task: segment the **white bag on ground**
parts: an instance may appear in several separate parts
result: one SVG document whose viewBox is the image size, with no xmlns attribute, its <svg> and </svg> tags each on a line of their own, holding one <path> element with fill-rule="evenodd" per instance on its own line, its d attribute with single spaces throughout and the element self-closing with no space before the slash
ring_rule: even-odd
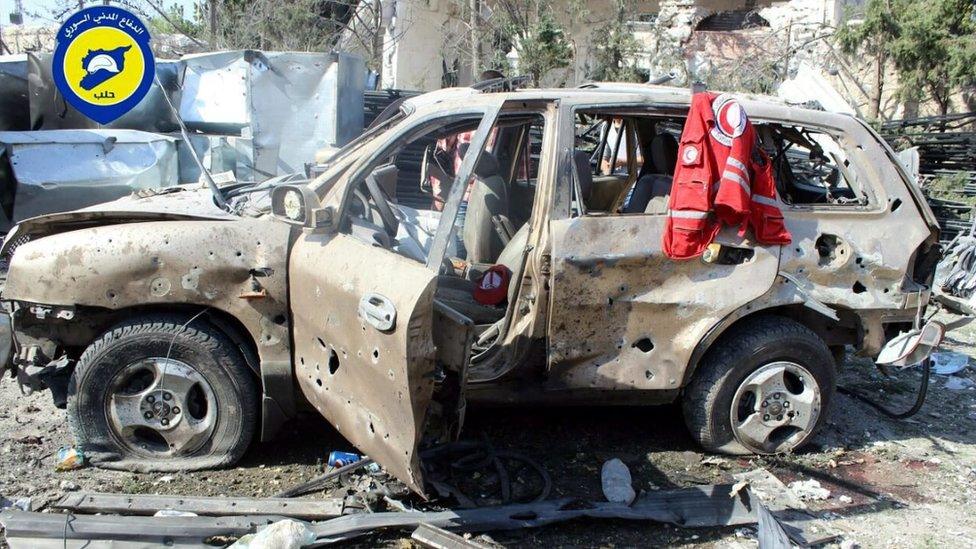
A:
<svg viewBox="0 0 976 549">
<path fill-rule="evenodd" d="M 632 486 L 632 478 L 628 468 L 619 458 L 614 458 L 605 462 L 602 467 L 601 477 L 603 493 L 606 499 L 610 502 L 630 505 L 637 496 Z"/>
<path fill-rule="evenodd" d="M 294 520 L 286 519 L 274 523 L 254 534 L 245 535 L 232 545 L 230 549 L 297 549 L 312 544 L 315 540 L 315 534 L 306 524 Z"/>
</svg>

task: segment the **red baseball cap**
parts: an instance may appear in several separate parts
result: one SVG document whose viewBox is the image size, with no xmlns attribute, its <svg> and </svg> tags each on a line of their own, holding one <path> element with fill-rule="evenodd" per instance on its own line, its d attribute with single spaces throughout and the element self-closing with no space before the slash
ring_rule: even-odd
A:
<svg viewBox="0 0 976 549">
<path fill-rule="evenodd" d="M 475 300 L 479 303 L 487 305 L 496 305 L 506 300 L 508 293 L 508 289 L 511 277 L 511 272 L 505 265 L 493 265 L 481 275 L 477 281 L 473 296 Z"/>
</svg>

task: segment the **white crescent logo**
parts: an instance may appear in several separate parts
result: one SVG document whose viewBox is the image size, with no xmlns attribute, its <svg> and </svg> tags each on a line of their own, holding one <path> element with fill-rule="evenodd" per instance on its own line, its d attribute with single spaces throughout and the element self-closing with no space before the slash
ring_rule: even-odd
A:
<svg viewBox="0 0 976 549">
<path fill-rule="evenodd" d="M 697 147 L 690 145 L 686 145 L 683 151 L 682 156 L 684 163 L 688 164 L 692 164 L 698 160 L 699 154 Z"/>
</svg>

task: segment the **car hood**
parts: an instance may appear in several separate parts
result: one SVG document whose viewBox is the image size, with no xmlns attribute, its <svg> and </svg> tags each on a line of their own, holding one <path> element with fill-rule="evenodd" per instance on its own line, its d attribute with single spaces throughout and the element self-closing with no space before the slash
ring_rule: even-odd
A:
<svg viewBox="0 0 976 549">
<path fill-rule="evenodd" d="M 6 256 L 11 247 L 28 240 L 88 227 L 149 221 L 201 219 L 214 220 L 233 220 L 239 217 L 217 207 L 209 190 L 196 185 L 148 190 L 109 202 L 73 211 L 50 214 L 27 219 L 15 226 L 8 234 L 0 251 L 0 257 Z"/>
</svg>

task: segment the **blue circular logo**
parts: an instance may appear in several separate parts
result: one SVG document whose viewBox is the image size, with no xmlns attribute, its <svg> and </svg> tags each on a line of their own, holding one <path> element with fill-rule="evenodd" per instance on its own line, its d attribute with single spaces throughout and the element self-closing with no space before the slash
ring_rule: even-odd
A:
<svg viewBox="0 0 976 549">
<path fill-rule="evenodd" d="M 149 46 L 150 36 L 147 28 L 138 17 L 126 10 L 112 6 L 93 6 L 75 13 L 62 25 L 57 34 L 52 70 L 55 85 L 68 102 L 81 113 L 101 124 L 107 124 L 134 108 L 148 93 L 155 75 L 154 57 Z"/>
</svg>

